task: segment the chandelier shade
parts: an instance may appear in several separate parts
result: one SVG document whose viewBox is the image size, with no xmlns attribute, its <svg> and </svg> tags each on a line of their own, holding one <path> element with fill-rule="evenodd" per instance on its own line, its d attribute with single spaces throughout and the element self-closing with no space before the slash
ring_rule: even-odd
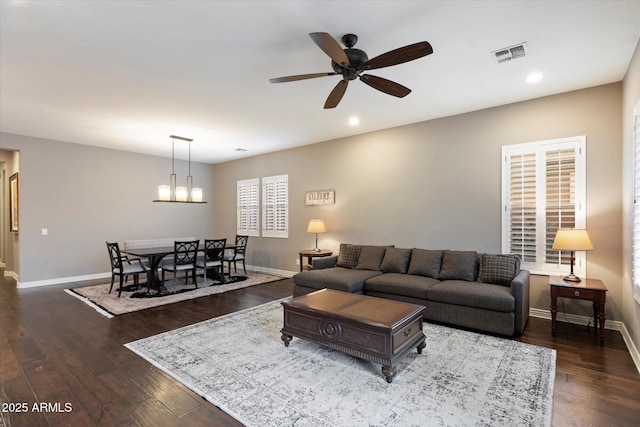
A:
<svg viewBox="0 0 640 427">
<path fill-rule="evenodd" d="M 170 176 L 170 185 L 162 184 L 158 186 L 158 199 L 152 201 L 157 202 L 192 203 L 208 203 L 203 200 L 203 191 L 201 187 L 193 187 L 193 178 L 191 174 L 191 143 L 194 139 L 174 135 L 170 135 L 172 142 L 172 154 L 171 159 L 172 170 Z M 175 170 L 175 139 L 189 142 L 188 173 L 186 181 L 186 186 L 177 186 L 177 180 Z"/>
</svg>

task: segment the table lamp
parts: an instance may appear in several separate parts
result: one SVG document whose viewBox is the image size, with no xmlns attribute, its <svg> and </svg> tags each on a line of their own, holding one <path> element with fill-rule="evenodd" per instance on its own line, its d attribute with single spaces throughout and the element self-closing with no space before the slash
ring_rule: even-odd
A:
<svg viewBox="0 0 640 427">
<path fill-rule="evenodd" d="M 315 252 L 320 252 L 320 249 L 318 247 L 318 233 L 322 233 L 326 232 L 325 224 L 324 224 L 323 220 L 317 219 L 312 219 L 309 223 L 307 229 L 307 233 L 316 233 L 315 240 L 315 248 L 312 250 Z"/>
<path fill-rule="evenodd" d="M 594 249 L 591 241 L 585 229 L 558 229 L 552 248 L 555 250 L 567 250 L 571 251 L 571 270 L 569 275 L 563 277 L 563 280 L 573 282 L 579 282 L 582 280 L 574 274 L 574 264 L 575 258 L 574 251 L 585 251 Z"/>
</svg>

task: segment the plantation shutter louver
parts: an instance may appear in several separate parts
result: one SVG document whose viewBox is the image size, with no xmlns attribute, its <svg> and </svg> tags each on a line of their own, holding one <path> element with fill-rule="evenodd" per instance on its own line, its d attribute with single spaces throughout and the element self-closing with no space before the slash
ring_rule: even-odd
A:
<svg viewBox="0 0 640 427">
<path fill-rule="evenodd" d="M 237 234 L 243 235 L 258 236 L 259 232 L 259 179 L 255 179 L 245 180 L 237 182 Z"/>
<path fill-rule="evenodd" d="M 576 228 L 575 185 L 575 149 L 546 151 L 546 213 L 545 242 L 546 264 L 570 264 L 570 251 L 558 251 L 552 249 L 556 233 L 559 228 Z"/>
<path fill-rule="evenodd" d="M 267 177 L 263 178 L 262 183 L 262 236 L 267 237 L 288 238 L 288 175 L 279 175 L 281 176 Z"/>
<path fill-rule="evenodd" d="M 541 274 L 557 274 L 567 270 L 570 263 L 570 252 L 553 250 L 552 247 L 558 228 L 582 228 L 585 224 L 586 175 L 585 170 L 585 136 L 565 139 L 513 145 L 503 147 L 503 203 L 502 244 L 503 252 L 521 254 L 523 268 Z M 584 252 L 578 253 L 576 267 L 582 272 L 584 268 Z"/>
<path fill-rule="evenodd" d="M 509 203 L 511 208 L 510 210 L 509 253 L 520 253 L 524 262 L 536 262 L 536 213 L 537 209 L 536 190 L 536 156 L 532 153 L 522 153 L 510 156 L 510 177 L 511 187 Z"/>
</svg>

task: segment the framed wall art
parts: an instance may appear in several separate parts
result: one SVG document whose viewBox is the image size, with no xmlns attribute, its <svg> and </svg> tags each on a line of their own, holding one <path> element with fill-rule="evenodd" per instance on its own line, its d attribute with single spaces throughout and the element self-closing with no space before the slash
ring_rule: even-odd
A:
<svg viewBox="0 0 640 427">
<path fill-rule="evenodd" d="M 18 232 L 19 228 L 19 191 L 18 174 L 17 172 L 11 176 L 9 180 L 9 197 L 10 229 L 11 232 Z"/>
<path fill-rule="evenodd" d="M 330 205 L 335 203 L 335 190 L 321 190 L 319 191 L 310 191 L 305 193 L 305 206 L 326 205 Z"/>
</svg>

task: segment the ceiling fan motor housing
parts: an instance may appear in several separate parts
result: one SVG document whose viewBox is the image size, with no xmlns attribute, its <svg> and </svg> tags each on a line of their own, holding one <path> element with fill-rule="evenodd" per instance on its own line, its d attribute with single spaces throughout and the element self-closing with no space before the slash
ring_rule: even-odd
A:
<svg viewBox="0 0 640 427">
<path fill-rule="evenodd" d="M 368 57 L 366 53 L 359 49 L 351 48 L 343 49 L 348 58 L 350 62 L 349 67 L 344 67 L 334 61 L 331 61 L 331 65 L 335 72 L 341 74 L 349 80 L 353 80 L 357 78 L 358 74 L 357 70 L 359 66 L 368 61 Z"/>
</svg>

